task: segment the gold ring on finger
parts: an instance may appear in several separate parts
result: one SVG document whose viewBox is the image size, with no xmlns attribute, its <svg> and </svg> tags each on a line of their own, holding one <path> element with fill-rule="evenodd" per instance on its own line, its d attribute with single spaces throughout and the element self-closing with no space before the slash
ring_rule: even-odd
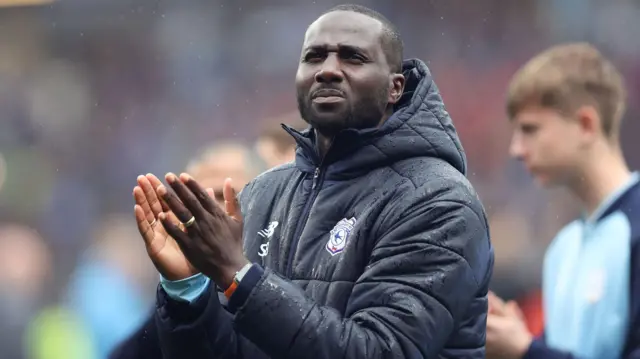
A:
<svg viewBox="0 0 640 359">
<path fill-rule="evenodd" d="M 189 220 L 183 223 L 181 224 L 183 224 L 185 228 L 187 228 L 191 226 L 195 223 L 195 218 L 193 215 Z"/>
</svg>

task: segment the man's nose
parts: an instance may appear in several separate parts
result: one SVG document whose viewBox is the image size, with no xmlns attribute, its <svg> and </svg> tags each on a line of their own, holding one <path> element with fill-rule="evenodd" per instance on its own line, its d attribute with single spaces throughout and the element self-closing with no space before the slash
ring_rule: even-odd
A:
<svg viewBox="0 0 640 359">
<path fill-rule="evenodd" d="M 315 76 L 315 81 L 321 83 L 340 82 L 343 80 L 343 76 L 340 64 L 338 57 L 334 54 L 329 54 L 322 64 Z"/>
<path fill-rule="evenodd" d="M 523 160 L 525 154 L 525 150 L 521 140 L 518 135 L 514 135 L 512 138 L 509 148 L 509 152 L 510 156 L 518 160 Z"/>
</svg>

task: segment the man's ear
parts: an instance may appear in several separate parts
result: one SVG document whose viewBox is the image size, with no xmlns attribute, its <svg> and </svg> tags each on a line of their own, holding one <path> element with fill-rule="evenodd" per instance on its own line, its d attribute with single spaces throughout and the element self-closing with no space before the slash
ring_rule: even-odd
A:
<svg viewBox="0 0 640 359">
<path fill-rule="evenodd" d="M 402 96 L 404 89 L 405 82 L 405 78 L 402 74 L 394 74 L 390 75 L 389 87 L 390 87 L 388 102 L 394 105 L 399 102 Z"/>
</svg>

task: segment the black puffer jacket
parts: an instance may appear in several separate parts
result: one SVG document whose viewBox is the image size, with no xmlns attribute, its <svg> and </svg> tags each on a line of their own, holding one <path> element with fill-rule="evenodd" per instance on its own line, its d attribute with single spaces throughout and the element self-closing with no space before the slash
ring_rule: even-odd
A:
<svg viewBox="0 0 640 359">
<path fill-rule="evenodd" d="M 213 289 L 190 306 L 169 299 L 160 288 L 156 321 L 164 358 L 460 358 L 484 358 L 485 331 L 488 283 L 492 272 L 493 254 L 483 207 L 465 176 L 465 158 L 454 128 L 427 67 L 417 59 L 405 62 L 406 90 L 397 111 L 381 128 L 364 131 L 346 130 L 338 136 L 322 162 L 316 154 L 312 132 L 299 133 L 287 128 L 299 144 L 296 161 L 263 174 L 251 182 L 240 195 L 244 221 L 245 251 L 247 258 L 256 264 L 246 276 L 228 304 L 221 302 Z M 134 344 L 125 344 L 119 353 L 134 353 L 142 339 L 133 337 Z M 157 351 L 157 344 L 150 338 L 144 344 Z"/>
</svg>

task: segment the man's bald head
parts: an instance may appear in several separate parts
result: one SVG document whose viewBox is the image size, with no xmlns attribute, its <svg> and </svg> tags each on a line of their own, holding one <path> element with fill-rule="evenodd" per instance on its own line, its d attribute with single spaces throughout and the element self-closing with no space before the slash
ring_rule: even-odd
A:
<svg viewBox="0 0 640 359">
<path fill-rule="evenodd" d="M 389 65 L 394 72 L 398 73 L 402 73 L 403 49 L 404 46 L 397 28 L 383 15 L 376 11 L 361 5 L 351 4 L 342 4 L 334 7 L 325 12 L 323 15 L 330 13 L 339 11 L 352 12 L 364 15 L 380 22 L 382 26 L 381 42 Z"/>
</svg>

